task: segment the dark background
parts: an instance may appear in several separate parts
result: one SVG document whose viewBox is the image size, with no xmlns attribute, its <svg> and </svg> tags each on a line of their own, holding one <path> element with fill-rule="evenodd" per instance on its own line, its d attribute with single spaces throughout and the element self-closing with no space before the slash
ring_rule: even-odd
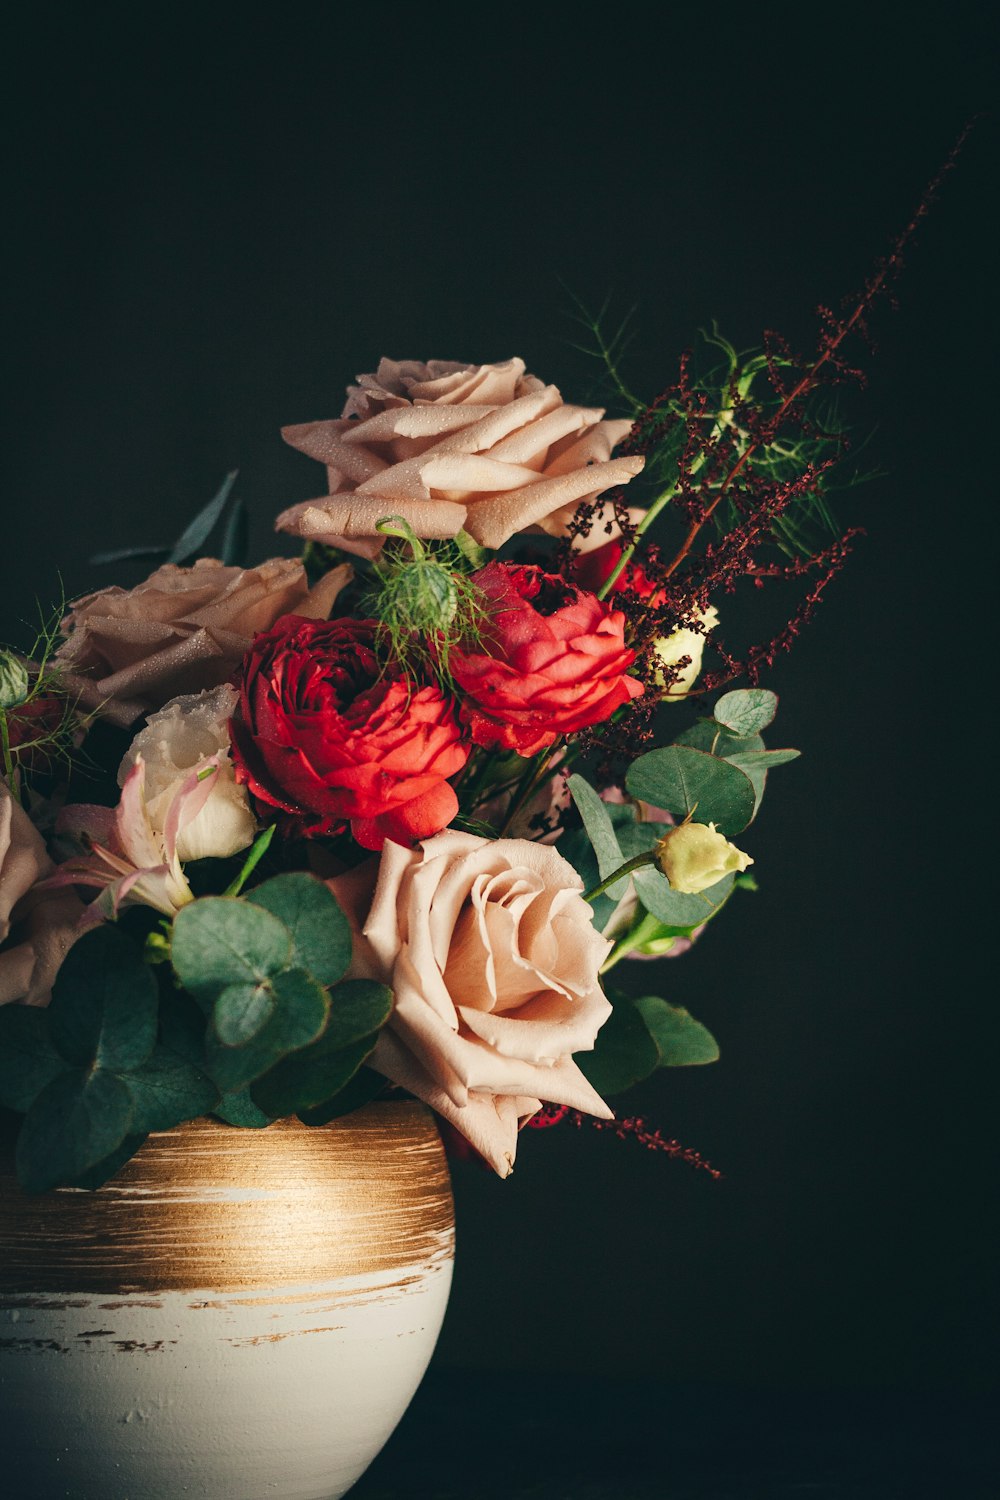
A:
<svg viewBox="0 0 1000 1500">
<path fill-rule="evenodd" d="M 587 398 L 594 370 L 571 348 L 564 282 L 588 302 L 639 303 L 630 382 L 650 395 L 673 378 L 677 354 L 712 315 L 740 346 L 770 326 L 808 344 L 814 303 L 852 291 L 906 217 L 967 117 L 992 102 L 992 58 L 985 6 L 896 25 L 892 8 L 802 21 L 803 7 L 608 10 L 601 22 L 574 8 L 274 8 L 265 21 L 243 11 L 102 12 L 42 5 L 8 32 L 12 157 L 8 186 L 6 473 L 1 632 L 22 641 L 34 601 L 114 580 L 85 561 L 96 547 L 171 539 L 232 466 L 254 517 L 254 556 L 269 555 L 272 515 L 318 489 L 320 470 L 279 442 L 280 425 L 338 413 L 344 384 L 383 355 L 495 360 L 517 353 L 570 399 Z M 841 513 L 869 532 L 808 633 L 767 680 L 782 696 L 777 740 L 805 751 L 772 785 L 763 817 L 746 838 L 762 888 L 734 905 L 692 956 L 642 974 L 713 1027 L 724 1055 L 714 1068 L 659 1075 L 632 1103 L 725 1170 L 723 1183 L 605 1136 L 565 1128 L 525 1138 L 511 1182 L 457 1170 L 460 1260 L 439 1363 L 557 1380 L 562 1372 L 759 1388 L 970 1388 L 991 1380 L 995 1355 L 990 1228 L 997 1060 L 991 924 L 994 655 L 997 357 L 989 330 L 995 307 L 995 121 L 980 125 L 909 260 L 898 313 L 881 308 L 869 389 L 850 403 L 883 477 L 846 497 Z"/>
</svg>

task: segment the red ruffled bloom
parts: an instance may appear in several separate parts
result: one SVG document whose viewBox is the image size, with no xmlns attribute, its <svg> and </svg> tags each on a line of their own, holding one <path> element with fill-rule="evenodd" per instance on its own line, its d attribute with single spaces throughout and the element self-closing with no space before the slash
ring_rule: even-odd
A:
<svg viewBox="0 0 1000 1500">
<path fill-rule="evenodd" d="M 324 622 L 287 614 L 271 630 L 256 636 L 244 660 L 239 707 L 230 725 L 236 775 L 261 802 L 297 817 L 305 835 L 340 832 L 349 820 L 354 838 L 364 849 L 379 850 L 387 837 L 405 846 L 443 830 L 459 810 L 457 798 L 447 779 L 463 768 L 470 751 L 455 717 L 453 702 L 436 686 L 418 687 L 380 662 L 375 649 L 376 622 L 345 619 Z"/>
<path fill-rule="evenodd" d="M 528 757 L 553 743 L 559 737 L 606 721 L 618 708 L 644 691 L 641 682 L 625 675 L 635 656 L 624 642 L 625 615 L 557 575 L 547 574 L 541 568 L 492 562 L 473 577 L 486 599 L 490 623 L 483 651 L 452 651 L 449 670 L 466 697 L 460 713 L 477 745 L 505 747 Z"/>
</svg>

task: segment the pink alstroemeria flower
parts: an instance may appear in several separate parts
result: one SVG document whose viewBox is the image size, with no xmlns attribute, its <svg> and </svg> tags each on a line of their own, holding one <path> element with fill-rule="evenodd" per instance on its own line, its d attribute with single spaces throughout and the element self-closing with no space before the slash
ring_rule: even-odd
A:
<svg viewBox="0 0 1000 1500">
<path fill-rule="evenodd" d="M 77 838 L 87 851 L 63 862 L 47 884 L 51 886 L 83 885 L 98 889 L 100 895 L 87 907 L 85 919 L 88 925 L 114 918 L 125 904 L 145 904 L 171 918 L 194 898 L 177 853 L 178 834 L 201 812 L 213 788 L 222 756 L 221 752 L 202 762 L 180 786 L 170 805 L 162 834 L 154 832 L 145 803 L 145 765 L 139 756 L 123 785 L 117 808 L 81 804 L 65 807 L 57 821 L 57 832 Z"/>
</svg>

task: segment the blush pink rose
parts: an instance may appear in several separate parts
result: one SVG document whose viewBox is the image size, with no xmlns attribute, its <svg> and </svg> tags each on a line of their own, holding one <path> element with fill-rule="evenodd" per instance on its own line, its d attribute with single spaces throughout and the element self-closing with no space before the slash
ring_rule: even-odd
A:
<svg viewBox="0 0 1000 1500">
<path fill-rule="evenodd" d="M 0 1005 L 13 1002 L 42 1006 L 50 1001 L 52 983 L 67 951 L 82 930 L 83 905 L 72 892 L 47 889 L 42 883 L 54 868 L 41 836 L 22 807 L 14 800 L 6 784 L 0 781 Z"/>
<path fill-rule="evenodd" d="M 376 374 L 358 376 L 340 418 L 289 426 L 282 431 L 287 443 L 326 465 L 330 493 L 287 509 L 277 520 L 278 529 L 367 557 L 375 557 L 384 543 L 375 525 L 390 515 L 402 516 L 420 538 L 449 538 L 464 530 L 483 546 L 495 549 L 526 528 L 562 536 L 578 505 L 634 478 L 644 466 L 641 456 L 612 458 L 612 449 L 630 431 L 630 420 L 603 420 L 603 410 L 565 403 L 558 389 L 526 373 L 524 361 L 517 358 L 498 364 L 468 365 L 446 361 L 381 361 Z"/>
<path fill-rule="evenodd" d="M 235 675 L 255 633 L 269 629 L 281 615 L 292 613 L 325 620 L 340 590 L 352 579 L 352 569 L 346 564 L 329 572 L 310 589 L 301 561 L 277 557 L 247 570 L 204 557 L 190 567 L 163 565 L 131 591 L 113 586 L 75 600 L 63 625 L 68 637 L 56 655 L 65 685 L 77 693 L 79 703 L 127 727 L 140 715 L 162 708 L 171 698 L 222 685 Z"/>
<path fill-rule="evenodd" d="M 502 1177 L 512 1171 L 519 1126 L 549 1100 L 605 1118 L 614 1117 L 573 1060 L 573 1053 L 592 1049 L 598 1031 L 612 1010 L 600 987 L 599 969 L 611 946 L 596 930 L 576 870 L 551 847 L 516 839 L 490 840 L 447 829 L 410 850 L 387 842 L 380 859 L 328 882 L 357 931 L 351 974 L 380 980 L 394 989 L 395 1007 L 371 1058 L 372 1066 L 428 1103 L 465 1136 Z"/>
</svg>

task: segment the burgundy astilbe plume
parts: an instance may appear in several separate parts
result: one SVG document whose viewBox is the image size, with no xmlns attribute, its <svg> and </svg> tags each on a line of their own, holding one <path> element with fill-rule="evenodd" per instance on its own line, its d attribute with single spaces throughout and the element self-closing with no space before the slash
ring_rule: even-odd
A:
<svg viewBox="0 0 1000 1500">
<path fill-rule="evenodd" d="M 643 589 L 630 596 L 628 568 L 641 536 L 618 491 L 600 499 L 606 517 L 609 507 L 621 532 L 622 556 L 600 593 L 627 584 L 614 600 L 630 619 L 633 646 L 641 653 L 635 669 L 642 676 L 641 645 L 678 628 L 699 630 L 696 613 L 749 578 L 760 589 L 772 580 L 807 580 L 807 590 L 773 638 L 738 655 L 729 652 L 717 630 L 709 638 L 723 665 L 703 675 L 698 692 L 709 692 L 743 676 L 753 681 L 796 639 L 845 561 L 860 528 L 851 528 L 804 557 L 786 543 L 777 562 L 772 549 L 791 525 L 791 514 L 826 514 L 822 496 L 831 468 L 845 455 L 846 438 L 819 421 L 814 409 L 817 392 L 847 382 L 864 385 L 865 377 L 851 351 L 858 338 L 870 349 L 869 317 L 877 301 L 891 296 L 907 250 L 973 127 L 966 126 L 909 220 L 855 296 L 845 299 L 839 312 L 821 304 L 816 310 L 819 326 L 814 350 L 800 358 L 776 330 L 765 331 L 761 352 L 746 363 L 717 336 L 712 338 L 732 357 L 728 377 L 713 389 L 695 376 L 691 351 L 682 356 L 676 381 L 639 412 L 620 453 L 643 456 L 663 487 L 650 506 L 649 521 L 658 513 L 685 525 L 675 544 L 642 550 Z M 579 508 L 569 539 L 589 537 L 596 522 L 597 504 Z M 755 395 L 750 370 L 767 386 L 764 394 Z M 649 694 L 639 703 L 649 711 Z"/>
<path fill-rule="evenodd" d="M 608 1120 L 595 1119 L 567 1106 L 543 1104 L 541 1108 L 527 1123 L 527 1127 L 536 1130 L 549 1128 L 565 1122 L 579 1129 L 586 1127 L 602 1131 L 610 1131 L 620 1140 L 631 1139 L 647 1150 L 665 1155 L 708 1173 L 713 1179 L 720 1180 L 723 1174 L 709 1163 L 693 1148 L 684 1146 L 674 1138 L 665 1137 L 660 1129 L 650 1127 L 642 1116 Z"/>
</svg>

